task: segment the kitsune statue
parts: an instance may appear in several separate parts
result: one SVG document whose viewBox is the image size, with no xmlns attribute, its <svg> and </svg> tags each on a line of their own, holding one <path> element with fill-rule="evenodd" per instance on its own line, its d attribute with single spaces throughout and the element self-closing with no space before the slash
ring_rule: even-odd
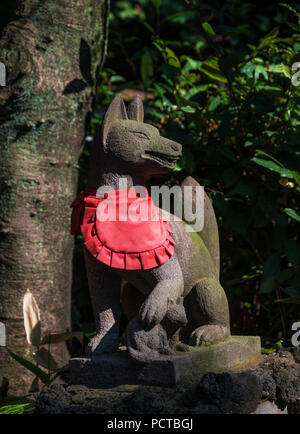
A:
<svg viewBox="0 0 300 434">
<path fill-rule="evenodd" d="M 85 256 L 88 279 L 97 332 L 87 347 L 88 357 L 94 357 L 106 352 L 113 352 L 118 349 L 120 304 L 129 321 L 126 334 L 128 356 L 137 361 L 147 362 L 177 351 L 187 351 L 193 347 L 224 341 L 230 336 L 229 314 L 227 298 L 219 280 L 219 242 L 216 218 L 209 198 L 204 193 L 204 225 L 201 231 L 188 231 L 186 221 L 170 218 L 169 222 L 154 204 L 145 187 L 146 178 L 151 175 L 167 173 L 173 170 L 182 150 L 182 145 L 161 136 L 158 129 L 143 121 L 144 113 L 142 100 L 138 97 L 134 98 L 127 109 L 121 96 L 117 95 L 108 108 L 101 130 L 95 138 L 90 160 L 88 188 L 73 202 L 72 233 L 76 233 L 81 229 L 85 246 Z M 99 208 L 106 201 L 126 213 L 134 201 L 139 205 L 147 204 L 148 209 L 158 217 L 153 221 L 101 221 Z M 190 186 L 193 191 L 201 186 L 192 178 L 188 176 L 181 186 L 184 196 L 184 187 Z M 142 194 L 137 192 L 142 188 Z"/>
</svg>

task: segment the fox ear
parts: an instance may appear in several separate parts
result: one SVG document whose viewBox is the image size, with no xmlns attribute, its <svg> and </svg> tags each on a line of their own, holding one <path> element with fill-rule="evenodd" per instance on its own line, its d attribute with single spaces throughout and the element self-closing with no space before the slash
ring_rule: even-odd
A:
<svg viewBox="0 0 300 434">
<path fill-rule="evenodd" d="M 113 100 L 110 104 L 106 112 L 103 122 L 101 134 L 101 138 L 102 144 L 105 144 L 110 127 L 115 121 L 120 120 L 128 120 L 126 109 L 123 99 L 121 95 L 122 94 L 117 94 Z"/>
<path fill-rule="evenodd" d="M 134 120 L 139 122 L 143 122 L 144 118 L 144 111 L 142 99 L 137 94 L 130 103 L 127 110 L 128 116 L 130 120 Z"/>
</svg>

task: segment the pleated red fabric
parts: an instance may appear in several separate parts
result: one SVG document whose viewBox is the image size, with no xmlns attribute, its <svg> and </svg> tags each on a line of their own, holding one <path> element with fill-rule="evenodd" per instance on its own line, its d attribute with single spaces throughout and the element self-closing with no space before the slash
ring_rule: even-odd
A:
<svg viewBox="0 0 300 434">
<path fill-rule="evenodd" d="M 96 259 L 113 268 L 133 270 L 154 268 L 166 262 L 174 253 L 175 243 L 171 236 L 172 232 L 167 221 L 154 204 L 146 189 L 139 196 L 134 188 L 123 190 L 111 190 L 105 193 L 103 198 L 96 197 L 96 190 L 88 189 L 81 193 L 72 204 L 73 210 L 71 220 L 71 234 L 82 233 L 85 246 Z"/>
</svg>

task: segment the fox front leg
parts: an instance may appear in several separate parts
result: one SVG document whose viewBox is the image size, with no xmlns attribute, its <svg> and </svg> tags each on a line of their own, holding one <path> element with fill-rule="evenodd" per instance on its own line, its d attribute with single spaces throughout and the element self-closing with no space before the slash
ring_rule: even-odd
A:
<svg viewBox="0 0 300 434">
<path fill-rule="evenodd" d="M 141 307 L 139 313 L 139 317 L 142 323 L 147 327 L 151 329 L 162 321 L 166 314 L 168 309 L 168 305 L 170 301 L 175 302 L 180 296 L 183 292 L 183 281 L 180 281 L 172 279 L 168 279 L 162 281 L 157 284 Z"/>
<path fill-rule="evenodd" d="M 129 355 L 133 360 L 141 362 L 147 362 L 158 359 L 162 355 L 174 355 L 177 341 L 177 332 L 182 327 L 186 325 L 187 321 L 185 310 L 183 304 L 183 297 L 180 297 L 175 301 L 170 298 L 167 298 L 167 310 L 165 315 L 161 322 L 153 326 L 148 327 L 143 324 L 138 316 L 134 317 L 130 322 L 127 328 L 126 336 L 127 340 L 127 347 Z M 162 289 L 161 284 L 159 289 Z M 153 291 L 151 294 L 155 294 Z"/>
<path fill-rule="evenodd" d="M 89 343 L 86 349 L 86 354 L 90 357 L 95 356 L 101 353 L 113 352 L 118 349 L 119 339 L 119 324 L 120 302 L 120 296 L 121 278 L 109 270 L 105 269 L 87 250 L 85 253 L 86 265 L 90 291 L 92 305 L 96 326 L 96 335 Z"/>
<path fill-rule="evenodd" d="M 195 346 L 207 345 L 212 343 L 221 342 L 228 338 L 230 335 L 229 312 L 228 303 L 224 290 L 217 279 L 209 278 L 204 278 L 198 281 L 198 282 L 189 295 L 189 307 L 193 322 L 196 327 L 190 336 L 190 345 Z"/>
<path fill-rule="evenodd" d="M 139 317 L 141 321 L 146 327 L 151 328 L 160 323 L 166 315 L 169 301 L 176 302 L 177 299 L 182 296 L 184 289 L 184 281 L 179 263 L 175 255 L 167 261 L 167 262 L 151 271 L 150 280 L 155 279 L 156 283 L 153 289 L 147 297 L 145 301 L 142 305 L 139 312 Z"/>
</svg>

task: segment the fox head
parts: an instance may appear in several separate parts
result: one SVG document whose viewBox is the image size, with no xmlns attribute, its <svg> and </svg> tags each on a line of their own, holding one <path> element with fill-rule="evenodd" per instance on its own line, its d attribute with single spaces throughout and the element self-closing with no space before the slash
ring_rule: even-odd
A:
<svg viewBox="0 0 300 434">
<path fill-rule="evenodd" d="M 182 145 L 161 136 L 158 129 L 151 125 L 143 122 L 144 116 L 143 104 L 140 97 L 136 96 L 129 105 L 127 110 L 120 94 L 118 94 L 111 103 L 106 112 L 103 123 L 101 133 L 102 159 L 104 165 L 132 173 L 147 175 L 167 173 L 173 170 L 176 162 L 181 155 Z"/>
</svg>

